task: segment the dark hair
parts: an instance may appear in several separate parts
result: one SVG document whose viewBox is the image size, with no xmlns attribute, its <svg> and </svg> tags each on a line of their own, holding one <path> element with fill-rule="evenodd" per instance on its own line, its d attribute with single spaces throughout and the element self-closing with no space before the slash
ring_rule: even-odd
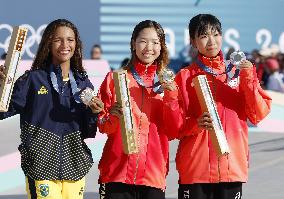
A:
<svg viewBox="0 0 284 199">
<path fill-rule="evenodd" d="M 52 61 L 51 46 L 52 38 L 55 33 L 55 32 L 58 27 L 68 27 L 68 28 L 72 29 L 75 35 L 76 46 L 75 48 L 74 55 L 72 56 L 70 61 L 71 69 L 80 72 L 85 72 L 85 71 L 82 65 L 82 43 L 80 39 L 79 33 L 75 25 L 69 21 L 65 19 L 57 19 L 48 24 L 46 28 L 43 33 L 42 38 L 37 51 L 33 64 L 32 69 L 38 69 L 42 68 L 45 69 L 49 67 Z"/>
<path fill-rule="evenodd" d="M 136 25 L 133 31 L 130 43 L 131 49 L 131 57 L 129 63 L 133 63 L 136 58 L 137 60 L 136 54 L 134 48 L 134 44 L 141 31 L 146 28 L 153 28 L 156 30 L 161 46 L 161 50 L 160 55 L 157 59 L 157 65 L 158 69 L 157 70 L 159 71 L 166 67 L 169 62 L 168 57 L 168 52 L 165 41 L 165 36 L 164 31 L 161 25 L 158 23 L 154 21 L 150 20 L 144 20 L 146 21 L 141 21 L 140 23 Z M 126 68 L 130 68 L 129 64 L 128 65 Z"/>
<path fill-rule="evenodd" d="M 221 35 L 222 33 L 222 28 L 221 23 L 214 15 L 208 14 L 198 14 L 191 19 L 188 26 L 190 38 L 193 39 L 195 38 L 196 34 L 199 36 L 202 34 L 205 34 L 208 29 L 211 28 L 212 32 L 213 31 L 217 30 Z"/>
<path fill-rule="evenodd" d="M 97 44 L 94 44 L 92 47 L 90 54 L 90 55 L 92 59 L 92 55 L 95 48 L 98 48 L 99 49 L 101 54 L 103 53 L 103 51 L 101 45 Z"/>
<path fill-rule="evenodd" d="M 95 48 L 99 48 L 102 53 L 102 50 L 101 45 L 97 44 L 94 44 L 92 48 L 92 50 Z"/>
<path fill-rule="evenodd" d="M 130 60 L 127 56 L 126 58 L 124 58 L 121 62 L 120 67 L 122 67 L 127 66 Z"/>
<path fill-rule="evenodd" d="M 6 59 L 7 55 L 7 53 L 5 52 L 1 55 L 1 59 L 4 60 Z"/>
</svg>

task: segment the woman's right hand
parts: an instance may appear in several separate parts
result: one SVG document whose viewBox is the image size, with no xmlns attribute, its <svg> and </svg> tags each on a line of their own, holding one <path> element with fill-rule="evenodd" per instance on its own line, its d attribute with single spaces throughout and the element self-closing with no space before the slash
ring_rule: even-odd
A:
<svg viewBox="0 0 284 199">
<path fill-rule="evenodd" d="M 203 129 L 208 130 L 213 130 L 213 122 L 209 113 L 208 112 L 204 112 L 197 120 L 198 126 Z"/>
<path fill-rule="evenodd" d="M 109 113 L 116 116 L 120 118 L 122 116 L 122 112 L 123 113 L 121 104 L 117 102 L 115 102 L 111 108 L 110 107 Z"/>
<path fill-rule="evenodd" d="M 165 90 L 173 91 L 177 90 L 177 87 L 175 82 L 173 81 L 169 81 L 171 82 L 166 82 L 162 83 L 162 88 Z"/>
<path fill-rule="evenodd" d="M 4 69 L 6 68 L 2 65 L 0 65 L 0 83 L 4 81 L 6 76 L 4 73 Z"/>
</svg>

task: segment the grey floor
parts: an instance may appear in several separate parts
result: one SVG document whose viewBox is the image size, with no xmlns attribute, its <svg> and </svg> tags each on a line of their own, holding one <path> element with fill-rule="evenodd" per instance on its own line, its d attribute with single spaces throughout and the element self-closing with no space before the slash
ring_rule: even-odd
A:
<svg viewBox="0 0 284 199">
<path fill-rule="evenodd" d="M 243 185 L 243 199 L 284 199 L 284 193 L 283 189 L 284 185 L 284 133 L 249 132 L 250 154 L 250 159 L 249 182 Z M 19 142 L 19 135 L 14 133 L 10 133 L 8 132 L 16 132 L 9 129 L 15 126 L 8 127 L 2 120 L 0 123 L 0 128 L 1 134 L 6 136 L 1 137 L 0 142 L 0 156 L 14 152 Z M 170 144 L 170 171 L 167 180 L 167 186 L 166 195 L 167 199 L 172 199 L 177 198 L 177 180 L 178 176 L 175 167 L 175 155 L 178 143 L 177 141 L 172 141 Z M 98 176 L 97 161 L 88 175 L 86 187 L 85 199 L 99 199 L 97 182 Z M 4 192 L 0 192 L 0 199 L 26 199 L 25 191 L 25 187 L 21 186 Z M 2 126 L 5 126 L 5 130 L 3 130 Z"/>
</svg>

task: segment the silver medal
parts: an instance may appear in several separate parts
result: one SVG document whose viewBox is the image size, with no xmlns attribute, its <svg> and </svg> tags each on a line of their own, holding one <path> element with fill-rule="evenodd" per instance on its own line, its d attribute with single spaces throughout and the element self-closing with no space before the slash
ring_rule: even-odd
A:
<svg viewBox="0 0 284 199">
<path fill-rule="evenodd" d="M 161 83 L 166 83 L 173 82 L 175 77 L 175 75 L 173 71 L 169 69 L 164 69 L 160 72 L 159 77 Z"/>
<path fill-rule="evenodd" d="M 241 51 L 237 51 L 233 52 L 230 56 L 230 63 L 236 66 L 236 68 L 239 68 L 240 63 L 244 60 L 246 60 L 246 58 L 245 54 Z"/>
<path fill-rule="evenodd" d="M 93 89 L 87 87 L 85 90 L 84 89 L 80 95 L 80 98 L 84 104 L 89 106 L 91 103 L 93 97 L 96 96 L 96 92 L 92 90 Z"/>
</svg>

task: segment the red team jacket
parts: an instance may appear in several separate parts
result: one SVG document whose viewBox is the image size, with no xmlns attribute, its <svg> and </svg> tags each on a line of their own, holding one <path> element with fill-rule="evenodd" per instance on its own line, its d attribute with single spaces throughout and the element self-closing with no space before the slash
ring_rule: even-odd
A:
<svg viewBox="0 0 284 199">
<path fill-rule="evenodd" d="M 219 75 L 216 77 L 207 73 L 206 74 L 224 131 L 231 151 L 229 155 L 218 158 L 212 145 L 208 131 L 198 128 L 197 123 L 197 119 L 202 113 L 196 93 L 191 80 L 196 76 L 201 74 L 205 74 L 194 62 L 193 64 L 181 70 L 176 76 L 176 82 L 178 87 L 178 91 L 165 91 L 164 102 L 164 119 L 172 122 L 166 124 L 167 132 L 171 139 L 177 138 L 180 139 L 179 145 L 176 157 L 176 166 L 179 173 L 179 184 L 207 183 L 228 182 L 246 182 L 248 174 L 248 161 L 249 157 L 248 140 L 248 131 L 247 120 L 249 119 L 254 125 L 265 117 L 270 111 L 271 99 L 261 88 L 255 72 L 255 68 L 245 69 L 241 70 L 239 78 L 230 80 L 227 75 Z M 216 72 L 221 73 L 225 71 L 222 54 L 214 58 L 209 58 L 199 55 L 199 60 Z"/>
<path fill-rule="evenodd" d="M 116 102 L 116 98 L 112 72 L 108 73 L 99 90 L 99 96 L 105 104 L 105 111 L 100 116 L 100 121 L 98 125 L 100 132 L 107 134 L 108 138 L 105 145 L 101 159 L 99 163 L 99 168 L 100 172 L 99 183 L 120 182 L 129 184 L 142 185 L 165 189 L 165 180 L 168 170 L 168 139 L 164 132 L 164 124 L 162 115 L 163 111 L 163 106 L 162 95 L 153 92 L 152 88 L 146 88 L 139 85 L 133 77 L 130 71 L 128 73 L 129 85 L 132 107 L 132 111 L 134 115 L 134 123 L 135 123 L 139 148 L 139 153 L 128 155 L 123 152 L 122 140 L 119 121 L 117 117 L 109 114 L 110 107 Z M 157 66 L 153 65 L 147 68 L 143 65 L 138 63 L 134 66 L 137 72 L 146 84 L 152 84 L 156 71 Z"/>
</svg>

